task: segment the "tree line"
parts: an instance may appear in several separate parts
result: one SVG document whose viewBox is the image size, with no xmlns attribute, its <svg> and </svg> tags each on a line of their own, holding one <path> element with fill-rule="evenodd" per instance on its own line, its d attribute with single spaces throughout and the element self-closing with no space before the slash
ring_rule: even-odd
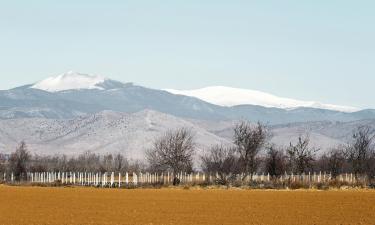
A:
<svg viewBox="0 0 375 225">
<path fill-rule="evenodd" d="M 351 140 L 345 145 L 336 146 L 323 153 L 319 154 L 319 149 L 311 147 L 308 135 L 298 137 L 298 141 L 286 147 L 277 146 L 269 142 L 271 135 L 266 126 L 260 123 L 254 124 L 247 121 L 242 121 L 235 126 L 231 145 L 215 145 L 206 150 L 204 155 L 198 155 L 194 133 L 189 128 L 182 128 L 168 131 L 153 142 L 153 146 L 145 152 L 146 157 L 144 161 L 137 161 L 129 160 L 122 153 L 101 155 L 89 152 L 69 157 L 65 155 L 46 156 L 32 155 L 28 150 L 25 142 L 21 142 L 15 151 L 9 155 L 0 154 L 0 173 L 12 172 L 17 180 L 21 180 L 25 178 L 27 172 L 60 171 L 103 172 L 138 172 L 142 171 L 157 172 L 169 172 L 176 174 L 183 172 L 191 173 L 195 170 L 218 175 L 220 184 L 228 183 L 231 176 L 241 174 L 244 181 L 249 176 L 251 181 L 254 173 L 264 173 L 274 177 L 279 177 L 285 173 L 302 174 L 320 171 L 329 172 L 333 178 L 342 173 L 352 173 L 357 177 L 361 175 L 367 176 L 370 181 L 375 179 L 375 156 L 374 131 L 367 126 L 360 126 L 353 133 Z M 178 185 L 179 181 L 176 175 L 173 183 Z M 200 165 L 193 165 L 198 161 Z"/>
<path fill-rule="evenodd" d="M 111 171 L 124 173 L 134 171 L 143 171 L 148 169 L 145 163 L 140 161 L 127 159 L 122 153 L 101 155 L 90 152 L 85 152 L 77 156 L 55 155 L 51 156 L 47 155 L 42 156 L 40 155 L 32 155 L 28 149 L 25 142 L 21 142 L 15 151 L 9 155 L 0 154 L 0 173 L 13 173 L 16 180 L 22 180 L 26 178 L 26 172 L 52 172 L 67 171 L 94 172 L 100 172 L 102 173 Z"/>
<path fill-rule="evenodd" d="M 220 177 L 219 182 L 226 184 L 232 175 L 242 174 L 243 181 L 249 176 L 251 181 L 254 173 L 262 173 L 269 174 L 273 177 L 279 177 L 285 173 L 294 174 L 303 174 L 321 171 L 329 172 L 333 178 L 342 173 L 353 173 L 355 177 L 366 175 L 370 181 L 375 178 L 375 158 L 374 131 L 367 126 L 359 126 L 353 133 L 352 139 L 345 145 L 336 146 L 321 154 L 318 154 L 319 149 L 310 146 L 310 140 L 308 135 L 298 137 L 297 143 L 292 143 L 287 147 L 280 147 L 268 142 L 270 134 L 266 126 L 260 123 L 254 124 L 247 121 L 243 121 L 234 126 L 233 145 L 228 146 L 222 145 L 211 146 L 204 155 L 199 157 L 201 163 L 200 168 L 206 173 L 215 173 Z M 168 132 L 163 136 L 154 142 L 154 147 L 146 152 L 149 169 L 160 172 L 165 171 L 170 171 L 175 174 L 181 171 L 191 171 L 194 159 L 196 143 L 194 141 L 194 136 L 192 132 L 186 128 L 182 128 L 177 130 Z M 177 177 L 175 182 L 178 183 Z"/>
</svg>

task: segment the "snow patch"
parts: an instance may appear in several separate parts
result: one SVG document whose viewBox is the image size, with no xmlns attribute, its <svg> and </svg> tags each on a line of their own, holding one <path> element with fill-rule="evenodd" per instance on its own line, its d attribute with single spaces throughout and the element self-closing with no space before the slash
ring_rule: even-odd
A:
<svg viewBox="0 0 375 225">
<path fill-rule="evenodd" d="M 102 83 L 106 81 L 106 79 L 100 76 L 95 76 L 84 74 L 78 73 L 71 71 L 54 77 L 50 77 L 35 84 L 30 88 L 38 89 L 50 92 L 56 92 L 68 90 L 87 89 L 98 89 L 102 90 L 103 88 L 97 85 Z"/>
<path fill-rule="evenodd" d="M 263 92 L 259 91 L 244 89 L 235 88 L 220 86 L 213 86 L 200 89 L 192 90 L 186 90 L 164 89 L 173 94 L 185 95 L 186 96 L 195 97 L 207 102 L 218 105 L 223 106 L 228 106 L 228 107 L 240 105 L 256 105 L 266 107 L 272 107 L 286 109 L 292 109 L 296 108 L 305 107 L 331 110 L 345 112 L 352 112 L 359 111 L 359 109 L 354 107 L 344 106 L 329 104 L 325 104 L 317 102 L 311 101 L 302 101 L 288 98 L 284 98 Z"/>
</svg>

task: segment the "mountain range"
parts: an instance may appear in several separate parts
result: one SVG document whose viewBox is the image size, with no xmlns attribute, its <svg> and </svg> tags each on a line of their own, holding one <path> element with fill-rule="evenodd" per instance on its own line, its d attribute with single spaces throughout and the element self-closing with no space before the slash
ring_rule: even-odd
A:
<svg viewBox="0 0 375 225">
<path fill-rule="evenodd" d="M 327 109 L 327 104 L 314 103 L 314 107 L 307 107 L 303 101 L 302 106 L 298 108 L 298 100 L 289 100 L 294 102 L 293 108 L 286 108 L 285 103 L 278 107 L 268 107 L 264 105 L 256 105 L 244 104 L 228 106 L 218 105 L 207 102 L 197 97 L 175 94 L 164 90 L 152 89 L 128 83 L 123 83 L 105 78 L 70 72 L 35 83 L 8 90 L 0 91 L 0 118 L 6 119 L 15 118 L 38 118 L 67 119 L 108 110 L 131 113 L 138 112 L 145 109 L 153 110 L 180 117 L 187 118 L 214 120 L 228 120 L 245 119 L 272 124 L 279 124 L 312 121 L 349 121 L 375 118 L 375 110 L 368 109 L 362 110 L 355 110 L 351 107 L 329 105 L 343 110 L 337 110 Z M 268 106 L 278 104 L 276 99 L 273 103 L 267 102 Z M 323 108 L 317 108 L 320 104 Z"/>
<path fill-rule="evenodd" d="M 198 90 L 186 91 L 152 89 L 129 83 L 125 83 L 97 76 L 68 72 L 36 83 L 0 91 L 0 148 L 7 152 L 13 150 L 19 141 L 25 140 L 33 151 L 41 154 L 50 153 L 76 154 L 85 151 L 91 151 L 100 153 L 113 152 L 124 152 L 132 158 L 142 158 L 144 150 L 151 147 L 153 139 L 167 130 L 179 127 L 188 127 L 196 133 L 198 150 L 203 151 L 213 144 L 231 144 L 233 125 L 239 120 L 245 119 L 255 122 L 260 121 L 268 125 L 273 134 L 272 142 L 282 145 L 286 145 L 300 134 L 309 134 L 312 140 L 312 144 L 324 150 L 334 145 L 345 143 L 354 128 L 363 123 L 374 125 L 375 109 L 359 109 L 352 107 L 282 98 L 262 92 L 224 87 L 210 87 Z"/>
</svg>

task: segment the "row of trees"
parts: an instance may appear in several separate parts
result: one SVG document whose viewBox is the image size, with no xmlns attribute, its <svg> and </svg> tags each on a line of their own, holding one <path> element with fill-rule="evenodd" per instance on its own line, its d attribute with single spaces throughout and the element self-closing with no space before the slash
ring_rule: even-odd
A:
<svg viewBox="0 0 375 225">
<path fill-rule="evenodd" d="M 284 148 L 268 143 L 269 133 L 264 125 L 260 123 L 255 125 L 245 121 L 236 125 L 234 131 L 233 146 L 216 145 L 211 147 L 206 154 L 200 157 L 201 164 L 201 168 L 204 172 L 211 173 L 216 173 L 224 182 L 228 174 L 244 174 L 243 179 L 257 172 L 263 172 L 277 177 L 287 172 L 289 173 L 300 174 L 317 171 L 323 171 L 330 172 L 334 178 L 339 174 L 345 172 L 352 172 L 356 176 L 365 175 L 372 180 L 375 176 L 375 159 L 374 132 L 368 127 L 364 126 L 360 127 L 354 132 L 352 141 L 346 145 L 338 146 L 318 156 L 319 149 L 314 148 L 310 146 L 310 140 L 308 136 L 299 137 L 297 143 L 294 144 L 290 143 L 289 147 Z M 187 129 L 183 128 L 178 130 L 169 132 L 159 139 L 155 141 L 154 147 L 147 152 L 147 159 L 151 169 L 158 171 L 164 171 L 168 170 L 175 173 L 192 170 L 192 165 L 194 157 L 195 142 L 193 134 Z"/>
<path fill-rule="evenodd" d="M 355 176 L 366 175 L 370 178 L 375 178 L 375 159 L 374 132 L 368 127 L 364 126 L 360 127 L 355 131 L 351 142 L 346 145 L 338 146 L 322 154 L 317 154 L 319 150 L 310 146 L 310 141 L 308 136 L 298 138 L 297 143 L 291 144 L 285 148 L 274 145 L 268 142 L 270 135 L 265 126 L 260 123 L 254 124 L 244 121 L 234 127 L 233 146 L 215 145 L 208 149 L 204 155 L 198 156 L 196 152 L 196 144 L 194 135 L 191 130 L 183 128 L 167 132 L 162 136 L 154 141 L 152 148 L 146 151 L 146 163 L 139 161 L 130 161 L 121 154 L 114 154 L 100 155 L 88 152 L 75 157 L 59 156 L 45 156 L 31 155 L 27 149 L 26 143 L 22 142 L 15 152 L 8 157 L 0 154 L 0 172 L 12 171 L 17 179 L 23 179 L 27 172 L 57 171 L 124 172 L 141 171 L 164 172 L 168 171 L 176 174 L 180 172 L 190 172 L 194 171 L 193 162 L 199 161 L 201 170 L 207 173 L 214 173 L 219 175 L 223 181 L 231 174 L 244 174 L 243 179 L 257 172 L 268 173 L 272 176 L 280 176 L 286 172 L 297 174 L 319 171 L 331 172 L 334 177 L 341 173 L 352 172 Z M 176 176 L 174 184 L 179 183 Z"/>
<path fill-rule="evenodd" d="M 62 171 L 98 172 L 102 172 L 103 173 L 109 171 L 126 173 L 126 172 L 147 170 L 147 166 L 142 161 L 130 161 L 123 155 L 119 153 L 117 154 L 111 154 L 101 155 L 89 152 L 86 152 L 77 156 L 69 157 L 65 155 L 46 156 L 32 155 L 28 150 L 25 142 L 21 142 L 17 150 L 7 157 L 4 155 L 0 155 L 0 173 L 13 173 L 17 180 L 21 180 L 25 178 L 27 172 Z"/>
</svg>

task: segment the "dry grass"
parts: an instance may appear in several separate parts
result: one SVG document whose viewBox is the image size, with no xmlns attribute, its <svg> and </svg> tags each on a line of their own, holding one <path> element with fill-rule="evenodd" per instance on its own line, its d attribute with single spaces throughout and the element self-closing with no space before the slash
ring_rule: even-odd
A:
<svg viewBox="0 0 375 225">
<path fill-rule="evenodd" d="M 139 224 L 155 225 L 160 224 L 170 225 L 199 224 L 205 225 L 210 224 L 214 225 L 227 224 L 233 225 L 240 224 L 330 224 L 364 224 L 368 225 L 375 224 L 375 191 L 357 191 L 353 190 L 347 191 L 278 191 L 224 190 L 144 189 L 125 190 L 120 189 L 68 188 L 14 187 L 0 186 L 0 224 L 23 224 L 27 225 L 62 224 L 130 224 L 134 225 Z"/>
</svg>

